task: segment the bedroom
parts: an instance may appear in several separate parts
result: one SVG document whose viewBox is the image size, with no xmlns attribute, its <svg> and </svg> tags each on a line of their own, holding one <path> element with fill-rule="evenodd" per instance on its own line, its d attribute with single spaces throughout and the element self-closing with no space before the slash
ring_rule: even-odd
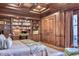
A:
<svg viewBox="0 0 79 59">
<path fill-rule="evenodd" d="M 70 52 L 71 54 L 68 54 L 69 56 L 75 54 L 75 55 L 77 54 L 78 56 L 79 52 L 78 53 L 71 53 L 72 52 L 71 50 L 74 49 L 74 51 L 77 50 L 77 49 L 79 45 L 79 39 L 78 41 L 79 34 L 78 36 L 79 30 L 78 32 L 79 26 L 78 28 L 79 20 L 78 22 L 79 14 L 79 4 L 75 3 L 0 3 L 0 30 L 3 31 L 6 38 L 10 37 L 12 40 L 12 47 L 8 49 L 4 49 L 0 50 L 0 55 L 4 55 L 7 56 L 5 55 L 13 56 L 11 55 L 15 56 L 19 55 L 19 56 L 23 55 L 21 56 L 41 56 L 39 55 L 44 56 L 49 56 L 53 55 L 60 56 L 65 56 L 65 53 Z M 52 53 L 49 52 L 53 51 L 52 52 Z M 49 48 L 51 49 L 48 49 Z M 16 52 L 18 53 L 15 53 Z"/>
</svg>

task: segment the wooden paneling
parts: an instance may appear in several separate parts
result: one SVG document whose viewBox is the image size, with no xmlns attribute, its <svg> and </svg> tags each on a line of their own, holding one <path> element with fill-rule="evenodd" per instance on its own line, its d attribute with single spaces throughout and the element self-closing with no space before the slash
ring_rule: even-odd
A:
<svg viewBox="0 0 79 59">
<path fill-rule="evenodd" d="M 56 36 L 55 42 L 55 46 L 61 47 L 60 46 L 61 41 L 60 43 L 60 37 L 58 37 Z"/>
<path fill-rule="evenodd" d="M 49 40 L 48 40 L 51 44 L 55 45 L 55 16 L 51 17 L 49 19 Z"/>
<path fill-rule="evenodd" d="M 65 47 L 65 41 L 64 37 L 60 37 L 61 40 L 59 41 L 61 42 L 60 45 L 61 47 Z"/>
<path fill-rule="evenodd" d="M 72 11 L 66 11 L 66 15 L 64 16 L 66 16 L 65 21 L 65 47 L 70 47 L 71 43 L 70 45 L 71 39 L 71 25 L 72 15 Z"/>
<path fill-rule="evenodd" d="M 34 35 L 31 36 L 33 36 L 32 39 L 32 40 L 37 41 L 41 40 L 40 39 L 40 35 L 36 35 L 38 34 Z"/>
<path fill-rule="evenodd" d="M 65 22 L 64 24 L 65 16 L 63 10 L 60 15 L 60 28 L 61 26 L 60 30 L 60 34 L 63 38 L 64 37 L 65 27 L 64 28 Z"/>
<path fill-rule="evenodd" d="M 65 16 L 64 11 L 61 11 L 60 14 L 60 37 L 61 35 L 60 40 L 61 38 L 60 43 L 61 41 L 60 45 L 61 47 L 65 47 L 65 23 L 64 19 L 65 21 Z"/>
<path fill-rule="evenodd" d="M 8 4 L 10 3 L 3 3 L 1 4 L 0 2 L 0 13 L 4 13 L 7 14 L 8 13 L 13 15 L 22 16 L 26 16 L 40 18 L 41 16 L 41 18 L 53 13 L 57 12 L 59 10 L 75 10 L 79 9 L 78 5 L 79 7 L 79 3 L 51 3 L 47 4 L 43 3 L 37 3 L 39 4 L 32 3 L 33 6 L 29 7 L 25 6 L 23 6 L 23 3 L 19 3 L 18 2 L 19 6 L 18 5 L 16 6 L 12 6 Z M 29 12 L 32 11 L 34 9 L 36 9 L 34 8 L 38 5 L 43 6 L 44 7 L 50 10 L 48 10 L 48 11 L 40 13 L 41 14 L 33 13 Z M 15 3 L 11 3 L 15 5 L 17 4 Z"/>
<path fill-rule="evenodd" d="M 45 19 L 43 20 L 42 21 L 42 39 L 40 39 L 44 42 L 46 42 L 48 37 L 47 32 L 47 28 L 46 30 L 47 24 L 48 24 L 46 19 Z"/>
<path fill-rule="evenodd" d="M 53 14 L 43 18 L 42 21 L 42 41 L 53 45 L 59 47 L 65 47 L 65 43 L 64 34 L 65 34 L 64 31 L 64 14 L 60 12 L 57 12 Z"/>
<path fill-rule="evenodd" d="M 42 41 L 45 42 L 55 45 L 55 16 L 51 17 L 49 16 L 42 19 Z"/>
<path fill-rule="evenodd" d="M 56 36 L 59 37 L 60 35 L 60 20 L 59 13 L 57 13 L 56 16 Z"/>
</svg>

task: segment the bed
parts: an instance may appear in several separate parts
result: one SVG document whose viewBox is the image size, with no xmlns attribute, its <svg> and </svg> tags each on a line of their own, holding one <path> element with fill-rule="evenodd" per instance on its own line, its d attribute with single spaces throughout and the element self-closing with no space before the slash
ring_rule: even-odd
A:
<svg viewBox="0 0 79 59">
<path fill-rule="evenodd" d="M 0 56 L 47 56 L 48 54 L 46 49 L 44 45 L 38 42 L 32 41 L 33 40 L 28 40 L 24 39 L 26 40 L 13 40 L 13 44 L 12 48 L 8 49 L 0 50 Z"/>
<path fill-rule="evenodd" d="M 26 46 L 18 40 L 14 41 L 13 40 L 13 44 L 12 48 L 8 49 L 0 50 L 0 56 L 25 56 L 25 55 L 29 56 L 30 55 L 29 51 L 30 51 L 29 47 Z"/>
</svg>

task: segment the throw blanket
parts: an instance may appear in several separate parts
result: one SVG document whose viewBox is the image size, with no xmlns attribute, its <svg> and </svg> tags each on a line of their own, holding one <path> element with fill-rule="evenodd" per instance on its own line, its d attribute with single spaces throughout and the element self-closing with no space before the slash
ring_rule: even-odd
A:
<svg viewBox="0 0 79 59">
<path fill-rule="evenodd" d="M 40 56 L 47 56 L 48 55 L 47 51 L 46 46 L 45 47 L 42 43 L 33 41 L 29 39 L 25 40 L 21 40 L 22 44 L 23 43 L 30 48 L 30 53 L 31 55 Z"/>
<path fill-rule="evenodd" d="M 79 48 L 65 48 L 65 52 L 64 50 L 65 54 L 65 55 L 70 56 L 72 56 L 79 55 Z"/>
</svg>

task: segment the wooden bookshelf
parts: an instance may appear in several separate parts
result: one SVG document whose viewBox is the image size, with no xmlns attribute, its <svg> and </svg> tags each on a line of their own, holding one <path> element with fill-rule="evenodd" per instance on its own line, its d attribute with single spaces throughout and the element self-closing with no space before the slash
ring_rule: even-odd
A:
<svg viewBox="0 0 79 59">
<path fill-rule="evenodd" d="M 28 19 L 20 19 L 14 18 L 11 18 L 7 19 L 0 19 L 0 29 L 3 30 L 4 30 L 4 34 L 5 34 L 7 38 L 9 34 L 13 34 L 12 35 L 13 40 L 16 40 L 19 39 L 17 40 L 22 39 L 31 39 L 37 41 L 41 40 L 40 39 L 40 21 L 38 20 L 34 20 L 30 19 L 26 20 Z"/>
<path fill-rule="evenodd" d="M 0 19 L 0 30 L 3 30 L 4 32 L 4 34 L 7 38 L 10 33 L 11 31 L 10 19 Z"/>
<path fill-rule="evenodd" d="M 36 41 L 40 41 L 40 21 L 38 20 L 33 20 L 32 23 L 32 39 Z"/>
<path fill-rule="evenodd" d="M 11 24 L 12 28 L 12 31 L 13 39 L 29 39 L 30 32 L 31 28 L 31 21 L 30 20 L 22 19 L 12 19 L 11 23 L 12 21 L 12 26 Z M 19 38 L 14 38 L 17 37 Z"/>
</svg>

